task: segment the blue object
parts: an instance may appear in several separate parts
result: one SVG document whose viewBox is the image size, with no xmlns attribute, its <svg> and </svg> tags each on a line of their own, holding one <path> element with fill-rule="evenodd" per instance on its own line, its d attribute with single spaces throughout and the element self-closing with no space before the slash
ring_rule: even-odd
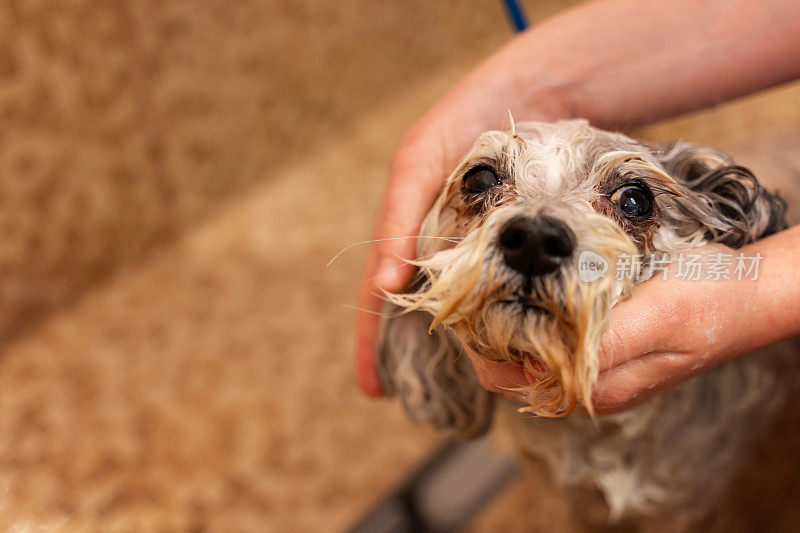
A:
<svg viewBox="0 0 800 533">
<path fill-rule="evenodd" d="M 506 9 L 508 16 L 513 27 L 516 32 L 522 32 L 529 26 L 523 9 L 517 0 L 503 0 L 503 3 Z"/>
</svg>

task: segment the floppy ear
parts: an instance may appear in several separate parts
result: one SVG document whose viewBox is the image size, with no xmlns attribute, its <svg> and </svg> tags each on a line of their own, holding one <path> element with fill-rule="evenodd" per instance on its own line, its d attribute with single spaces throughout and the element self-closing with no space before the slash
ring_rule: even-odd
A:
<svg viewBox="0 0 800 533">
<path fill-rule="evenodd" d="M 377 370 L 385 393 L 390 396 L 399 395 L 408 414 L 414 420 L 429 423 L 439 429 L 453 429 L 466 438 L 478 437 L 488 431 L 492 421 L 494 406 L 494 395 L 482 387 L 469 359 L 462 351 L 460 343 L 450 331 L 439 326 L 430 334 L 431 316 L 423 311 L 404 312 L 398 307 L 387 303 L 377 346 Z"/>
<path fill-rule="evenodd" d="M 694 194 L 685 197 L 675 196 L 668 201 L 669 206 L 677 209 L 681 216 L 676 217 L 667 209 L 665 215 L 672 218 L 679 232 L 689 235 L 699 231 L 704 232 L 704 239 L 736 248 L 786 228 L 785 212 L 787 203 L 776 193 L 771 193 L 761 187 L 757 179 L 748 169 L 737 165 L 724 153 L 705 147 L 680 142 L 662 146 L 653 153 L 670 176 Z"/>
</svg>

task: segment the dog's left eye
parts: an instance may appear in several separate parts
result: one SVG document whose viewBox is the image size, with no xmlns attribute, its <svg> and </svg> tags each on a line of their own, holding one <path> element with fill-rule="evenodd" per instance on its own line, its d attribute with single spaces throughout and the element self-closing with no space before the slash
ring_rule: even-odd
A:
<svg viewBox="0 0 800 533">
<path fill-rule="evenodd" d="M 485 166 L 481 166 L 472 169 L 463 177 L 463 189 L 466 193 L 473 194 L 477 194 L 482 193 L 501 183 L 501 181 L 493 170 Z"/>
<path fill-rule="evenodd" d="M 625 185 L 616 190 L 611 197 L 611 201 L 617 204 L 622 212 L 628 217 L 637 218 L 645 217 L 651 214 L 653 206 L 653 196 L 651 191 L 644 185 L 634 184 L 636 185 Z"/>
</svg>

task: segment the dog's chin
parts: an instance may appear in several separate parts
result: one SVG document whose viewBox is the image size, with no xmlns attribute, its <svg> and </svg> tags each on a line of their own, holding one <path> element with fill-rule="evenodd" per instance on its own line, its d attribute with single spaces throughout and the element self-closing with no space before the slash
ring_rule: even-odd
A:
<svg viewBox="0 0 800 533">
<path fill-rule="evenodd" d="M 520 408 L 542 416 L 562 416 L 570 412 L 575 404 L 575 394 L 563 386 L 565 382 L 572 383 L 574 379 L 565 375 L 574 373 L 572 358 L 575 350 L 569 340 L 575 337 L 570 331 L 570 326 L 563 318 L 563 312 L 545 302 L 525 297 L 497 300 L 463 322 L 454 325 L 455 334 L 475 352 L 483 358 L 496 363 L 507 363 L 518 365 L 524 372 L 528 384 L 514 390 L 528 406 Z"/>
<path fill-rule="evenodd" d="M 502 306 L 506 311 L 518 316 L 520 320 L 524 320 L 529 317 L 533 317 L 551 320 L 555 320 L 555 313 L 552 306 L 548 306 L 538 300 L 523 295 L 519 295 L 512 298 L 500 301 L 498 305 Z"/>
<path fill-rule="evenodd" d="M 460 324 L 454 325 L 455 331 L 468 346 L 485 358 L 497 362 L 521 363 L 526 358 L 539 359 L 532 349 L 528 338 L 532 335 L 541 340 L 562 338 L 566 324 L 561 323 L 562 312 L 557 305 L 521 293 L 512 295 L 506 295 L 493 301 L 484 303 L 483 307 Z"/>
</svg>

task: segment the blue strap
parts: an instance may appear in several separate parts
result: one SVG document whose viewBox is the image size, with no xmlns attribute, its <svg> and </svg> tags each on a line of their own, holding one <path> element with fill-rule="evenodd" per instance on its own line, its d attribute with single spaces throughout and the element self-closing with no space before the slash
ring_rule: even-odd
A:
<svg viewBox="0 0 800 533">
<path fill-rule="evenodd" d="M 529 26 L 523 9 L 517 0 L 503 0 L 503 3 L 506 9 L 511 24 L 516 32 L 522 32 Z"/>
</svg>

